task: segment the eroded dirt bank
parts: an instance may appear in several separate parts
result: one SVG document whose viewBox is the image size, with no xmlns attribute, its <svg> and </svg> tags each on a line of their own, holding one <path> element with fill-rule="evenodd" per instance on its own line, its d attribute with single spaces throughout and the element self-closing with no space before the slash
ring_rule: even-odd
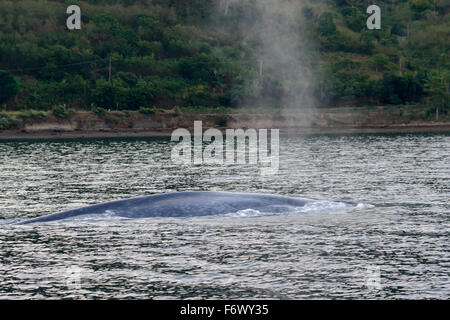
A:
<svg viewBox="0 0 450 320">
<path fill-rule="evenodd" d="M 203 128 L 217 127 L 222 128 L 256 128 L 279 129 L 283 133 L 331 133 L 384 132 L 450 132 L 450 120 L 448 116 L 437 116 L 433 114 L 424 117 L 424 109 L 403 107 L 389 108 L 378 107 L 361 109 L 351 108 L 304 110 L 300 112 L 286 111 L 253 113 L 240 110 L 230 113 L 177 113 L 173 112 L 145 115 L 138 112 L 109 112 L 105 115 L 99 115 L 89 112 L 79 112 L 67 118 L 62 118 L 50 115 L 43 119 L 28 119 L 21 126 L 7 130 L 0 131 L 0 139 L 43 138 L 123 137 L 136 136 L 168 136 L 177 128 L 192 128 L 195 121 L 203 121 Z"/>
</svg>

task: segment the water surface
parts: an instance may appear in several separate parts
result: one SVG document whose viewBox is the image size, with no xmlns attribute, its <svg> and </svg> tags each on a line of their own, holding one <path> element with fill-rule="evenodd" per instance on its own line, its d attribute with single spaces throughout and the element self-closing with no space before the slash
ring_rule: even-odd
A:
<svg viewBox="0 0 450 320">
<path fill-rule="evenodd" d="M 203 298 L 272 298 L 292 299 L 315 298 L 429 298 L 448 299 L 450 290 L 449 272 L 450 152 L 450 134 L 360 134 L 353 135 L 282 136 L 280 143 L 280 172 L 275 176 L 261 176 L 258 166 L 180 166 L 172 164 L 170 157 L 171 146 L 167 138 L 19 141 L 0 143 L 0 298 L 125 298 L 140 299 Z M 34 217 L 103 202 L 158 193 L 193 190 L 273 193 L 320 200 L 317 204 L 295 214 L 264 215 L 249 211 L 220 216 L 173 219 L 167 218 L 135 220 L 106 219 L 74 221 L 25 226 L 18 226 L 10 223 Z M 347 201 L 358 203 L 356 207 L 343 205 Z"/>
</svg>

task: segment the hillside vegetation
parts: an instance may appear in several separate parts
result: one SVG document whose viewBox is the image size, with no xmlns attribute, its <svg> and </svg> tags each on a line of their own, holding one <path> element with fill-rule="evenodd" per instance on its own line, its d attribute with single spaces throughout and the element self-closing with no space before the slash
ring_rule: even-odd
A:
<svg viewBox="0 0 450 320">
<path fill-rule="evenodd" d="M 275 14 L 281 19 L 293 19 L 289 37 L 298 41 L 301 55 L 291 57 L 288 66 L 298 63 L 304 72 L 305 83 L 288 83 L 275 74 L 280 69 L 261 54 L 265 44 L 259 33 L 251 31 L 264 14 L 257 0 L 124 0 L 102 1 L 1 0 L 0 5 L 0 71 L 0 102 L 5 110 L 37 109 L 46 111 L 56 107 L 87 109 L 97 108 L 137 110 L 144 108 L 160 108 L 212 106 L 233 107 L 283 106 L 289 96 L 293 107 L 316 106 L 344 106 L 424 104 L 445 114 L 449 108 L 450 59 L 449 54 L 450 2 L 446 0 L 334 1 L 273 0 L 282 8 L 287 2 L 299 11 L 281 10 Z M 72 4 L 80 5 L 82 12 L 82 30 L 68 31 L 66 25 L 66 8 Z M 382 10 L 382 30 L 368 30 L 366 9 L 369 4 L 378 4 Z M 303 90 L 312 99 L 296 100 L 298 92 Z"/>
</svg>

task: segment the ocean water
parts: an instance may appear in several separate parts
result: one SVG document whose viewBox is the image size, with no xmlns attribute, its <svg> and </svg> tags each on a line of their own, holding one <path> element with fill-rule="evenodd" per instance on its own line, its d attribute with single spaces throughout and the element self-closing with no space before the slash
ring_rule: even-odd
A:
<svg viewBox="0 0 450 320">
<path fill-rule="evenodd" d="M 355 134 L 351 135 L 314 135 L 282 136 L 280 140 L 280 169 L 277 175 L 262 176 L 256 165 L 216 166 L 176 165 L 171 162 L 169 138 L 14 141 L 0 143 L 0 299 L 107 299 L 111 298 L 142 299 L 387 299 L 448 299 L 450 292 L 450 200 L 450 134 Z M 219 216 L 180 218 L 121 219 L 111 216 L 21 226 L 14 223 L 30 218 L 107 201 L 167 192 L 194 190 L 271 193 L 317 199 L 313 204 L 290 213 L 263 214 L 251 209 Z"/>
</svg>

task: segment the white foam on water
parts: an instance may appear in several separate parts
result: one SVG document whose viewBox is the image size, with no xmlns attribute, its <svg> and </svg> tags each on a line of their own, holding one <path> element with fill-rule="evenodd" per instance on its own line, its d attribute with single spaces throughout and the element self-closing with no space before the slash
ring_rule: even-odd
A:
<svg viewBox="0 0 450 320">
<path fill-rule="evenodd" d="M 347 213 L 352 211 L 358 206 L 353 204 L 343 202 L 325 201 L 317 201 L 308 203 L 304 206 L 295 208 L 295 213 Z"/>
<path fill-rule="evenodd" d="M 64 221 L 71 222 L 79 221 L 86 222 L 97 222 L 107 220 L 112 220 L 116 221 L 121 220 L 128 220 L 127 218 L 120 216 L 117 215 L 115 211 L 111 210 L 107 210 L 103 213 L 97 214 L 90 214 L 77 216 L 64 219 Z"/>
<path fill-rule="evenodd" d="M 291 215 L 312 214 L 336 214 L 347 213 L 351 212 L 355 210 L 361 210 L 374 207 L 372 205 L 360 203 L 356 204 L 347 203 L 343 202 L 325 201 L 316 201 L 305 204 L 307 205 L 300 207 L 284 206 L 284 210 L 280 210 L 280 206 L 276 208 L 273 212 L 263 212 L 256 210 L 252 209 L 240 210 L 236 212 L 226 214 L 223 216 L 236 218 L 257 217 L 265 216 L 286 215 L 293 216 Z"/>
<path fill-rule="evenodd" d="M 370 204 L 362 203 L 358 203 L 355 208 L 355 210 L 362 210 L 374 208 L 375 206 Z"/>
<path fill-rule="evenodd" d="M 236 212 L 232 213 L 225 214 L 224 216 L 229 217 L 234 217 L 232 218 L 241 217 L 251 217 L 270 216 L 275 215 L 275 213 L 271 212 L 261 212 L 257 210 L 251 209 L 247 209 L 243 210 L 240 210 Z"/>
</svg>

